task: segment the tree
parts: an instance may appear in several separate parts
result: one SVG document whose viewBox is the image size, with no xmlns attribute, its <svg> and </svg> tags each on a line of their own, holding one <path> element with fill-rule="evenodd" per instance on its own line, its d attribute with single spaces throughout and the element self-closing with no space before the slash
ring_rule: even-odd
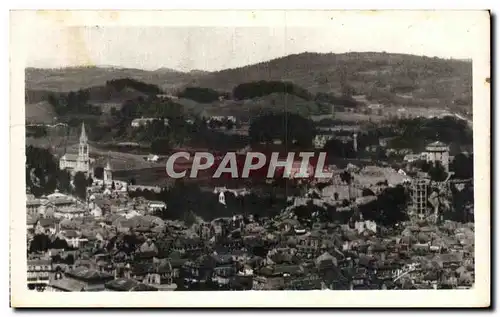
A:
<svg viewBox="0 0 500 317">
<path fill-rule="evenodd" d="M 158 138 L 153 140 L 151 144 L 151 151 L 152 153 L 161 154 L 168 154 L 171 149 L 172 148 L 170 139 L 166 137 L 162 138 Z"/>
<path fill-rule="evenodd" d="M 285 93 L 297 96 L 306 100 L 310 100 L 313 99 L 312 95 L 305 89 L 301 87 L 289 82 L 273 81 L 265 81 L 260 81 L 244 83 L 240 84 L 234 87 L 232 94 L 234 98 L 238 100 L 249 99 L 265 96 L 274 93 Z"/>
<path fill-rule="evenodd" d="M 399 186 L 386 188 L 383 192 L 378 195 L 377 200 L 371 202 L 364 205 L 359 206 L 359 210 L 366 220 L 373 220 L 383 225 L 391 226 L 408 218 L 405 210 L 410 198 L 408 193 L 404 187 L 400 185 Z"/>
<path fill-rule="evenodd" d="M 43 252 L 47 251 L 50 246 L 51 242 L 49 237 L 47 235 L 43 234 L 38 234 L 33 237 L 33 238 L 30 244 L 29 250 L 31 254 L 32 253 L 39 252 Z"/>
<path fill-rule="evenodd" d="M 464 154 L 461 153 L 456 155 L 450 166 L 450 170 L 454 172 L 454 177 L 458 179 L 468 179 L 473 178 L 473 168 L 474 170 L 473 161 L 473 157 L 472 155 L 468 156 Z"/>
<path fill-rule="evenodd" d="M 74 177 L 74 181 L 73 182 L 75 187 L 75 191 L 76 195 L 82 199 L 86 199 L 86 190 L 88 182 L 86 177 L 84 173 L 82 172 L 77 172 Z"/>
<path fill-rule="evenodd" d="M 68 245 L 66 241 L 66 240 L 56 237 L 56 239 L 55 240 L 51 242 L 50 247 L 52 249 L 68 249 Z"/>
<path fill-rule="evenodd" d="M 435 161 L 433 166 L 429 169 L 428 173 L 432 181 L 442 182 L 443 181 L 447 178 L 447 174 L 444 167 L 442 165 L 439 161 Z"/>
<path fill-rule="evenodd" d="M 427 173 L 431 169 L 432 165 L 431 163 L 425 160 L 419 160 L 415 162 L 415 166 L 420 169 L 424 172 Z"/>
<path fill-rule="evenodd" d="M 293 211 L 299 221 L 302 222 L 310 220 L 312 217 L 313 212 L 315 212 L 318 207 L 317 207 L 313 204 L 306 204 L 308 205 L 304 205 L 296 207 Z"/>
<path fill-rule="evenodd" d="M 362 195 L 363 197 L 368 196 L 375 196 L 375 194 L 371 189 L 365 188 L 362 191 Z"/>
<path fill-rule="evenodd" d="M 48 150 L 31 146 L 27 146 L 26 149 L 26 184 L 32 194 L 38 196 L 51 193 L 55 190 L 57 183 L 57 177 L 58 167 L 52 155 Z"/>
<path fill-rule="evenodd" d="M 209 88 L 191 87 L 187 87 L 177 95 L 179 96 L 177 97 L 189 99 L 196 101 L 200 103 L 210 103 L 219 100 L 220 95 L 219 92 Z"/>
<path fill-rule="evenodd" d="M 66 193 L 70 193 L 72 190 L 71 181 L 71 177 L 70 173 L 66 170 L 60 170 L 58 171 L 57 180 L 57 189 L 61 192 Z"/>
<path fill-rule="evenodd" d="M 232 130 L 234 127 L 234 122 L 231 120 L 226 120 L 226 121 L 225 125 L 227 130 Z"/>
<path fill-rule="evenodd" d="M 340 174 L 340 176 L 341 180 L 346 183 L 348 184 L 352 184 L 351 183 L 353 179 L 353 176 L 347 171 L 345 171 Z"/>
<path fill-rule="evenodd" d="M 305 118 L 297 114 L 285 112 L 286 113 L 270 113 L 259 116 L 252 121 L 249 130 L 249 134 L 250 138 L 253 143 L 265 142 L 270 143 L 277 139 L 281 140 L 285 145 L 292 145 L 295 140 L 295 144 L 304 147 L 310 147 L 313 139 L 316 133 L 314 126 L 311 120 Z"/>
<path fill-rule="evenodd" d="M 104 168 L 102 167 L 96 167 L 94 170 L 94 176 L 98 179 L 103 179 L 104 172 Z"/>
</svg>

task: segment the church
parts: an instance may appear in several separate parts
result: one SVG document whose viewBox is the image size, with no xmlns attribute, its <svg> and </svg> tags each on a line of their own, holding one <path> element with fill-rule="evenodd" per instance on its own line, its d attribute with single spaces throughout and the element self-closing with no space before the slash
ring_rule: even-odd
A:
<svg viewBox="0 0 500 317">
<path fill-rule="evenodd" d="M 89 151 L 88 138 L 86 134 L 85 127 L 84 123 L 82 123 L 78 154 L 71 153 L 67 153 L 62 156 L 59 161 L 59 166 L 61 170 L 66 170 L 70 171 L 73 176 L 78 172 L 82 172 L 89 176 L 93 176 L 93 170 L 92 166 L 95 161 L 89 157 Z"/>
</svg>

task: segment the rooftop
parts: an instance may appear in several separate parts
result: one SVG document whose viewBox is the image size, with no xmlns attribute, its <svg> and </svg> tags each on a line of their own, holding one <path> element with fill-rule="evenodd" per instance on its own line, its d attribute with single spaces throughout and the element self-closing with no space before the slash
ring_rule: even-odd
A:
<svg viewBox="0 0 500 317">
<path fill-rule="evenodd" d="M 435 142 L 428 144 L 426 147 L 427 150 L 438 149 L 445 148 L 449 148 L 447 147 L 449 146 L 444 143 L 439 141 L 435 141 Z"/>
<path fill-rule="evenodd" d="M 85 268 L 87 267 L 79 267 L 67 273 L 67 275 L 81 280 L 99 280 L 112 279 L 113 277 L 112 275 L 104 272 L 100 272 L 96 270 Z"/>
<path fill-rule="evenodd" d="M 158 289 L 154 287 L 144 284 L 132 279 L 123 278 L 119 278 L 105 284 L 106 288 L 115 291 L 157 291 Z"/>
</svg>

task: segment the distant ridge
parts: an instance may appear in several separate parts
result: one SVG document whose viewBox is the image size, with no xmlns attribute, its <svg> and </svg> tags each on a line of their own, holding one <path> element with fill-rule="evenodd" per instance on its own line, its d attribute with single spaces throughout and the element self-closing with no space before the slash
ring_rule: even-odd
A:
<svg viewBox="0 0 500 317">
<path fill-rule="evenodd" d="M 365 96 L 371 102 L 404 106 L 447 107 L 453 105 L 471 107 L 472 99 L 472 64 L 470 60 L 462 60 L 381 52 L 352 52 L 339 54 L 306 52 L 281 57 L 251 65 L 211 72 L 196 70 L 183 72 L 164 67 L 153 71 L 130 68 L 122 68 L 89 66 L 53 69 L 26 68 L 26 90 L 66 91 L 99 86 L 113 79 L 129 78 L 157 85 L 167 93 L 174 93 L 188 86 L 214 89 L 223 92 L 230 92 L 239 84 L 258 81 L 289 81 L 315 94 L 319 92 L 340 95 L 347 89 L 353 94 Z"/>
</svg>

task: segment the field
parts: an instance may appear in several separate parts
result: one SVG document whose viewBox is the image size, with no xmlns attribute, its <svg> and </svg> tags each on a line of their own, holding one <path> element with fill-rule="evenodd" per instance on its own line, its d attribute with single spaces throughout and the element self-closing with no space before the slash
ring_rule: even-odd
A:
<svg viewBox="0 0 500 317">
<path fill-rule="evenodd" d="M 45 101 L 34 103 L 27 103 L 25 107 L 25 117 L 27 122 L 47 123 L 48 124 L 54 123 L 54 118 L 57 116 L 52 107 L 49 103 Z"/>
</svg>

